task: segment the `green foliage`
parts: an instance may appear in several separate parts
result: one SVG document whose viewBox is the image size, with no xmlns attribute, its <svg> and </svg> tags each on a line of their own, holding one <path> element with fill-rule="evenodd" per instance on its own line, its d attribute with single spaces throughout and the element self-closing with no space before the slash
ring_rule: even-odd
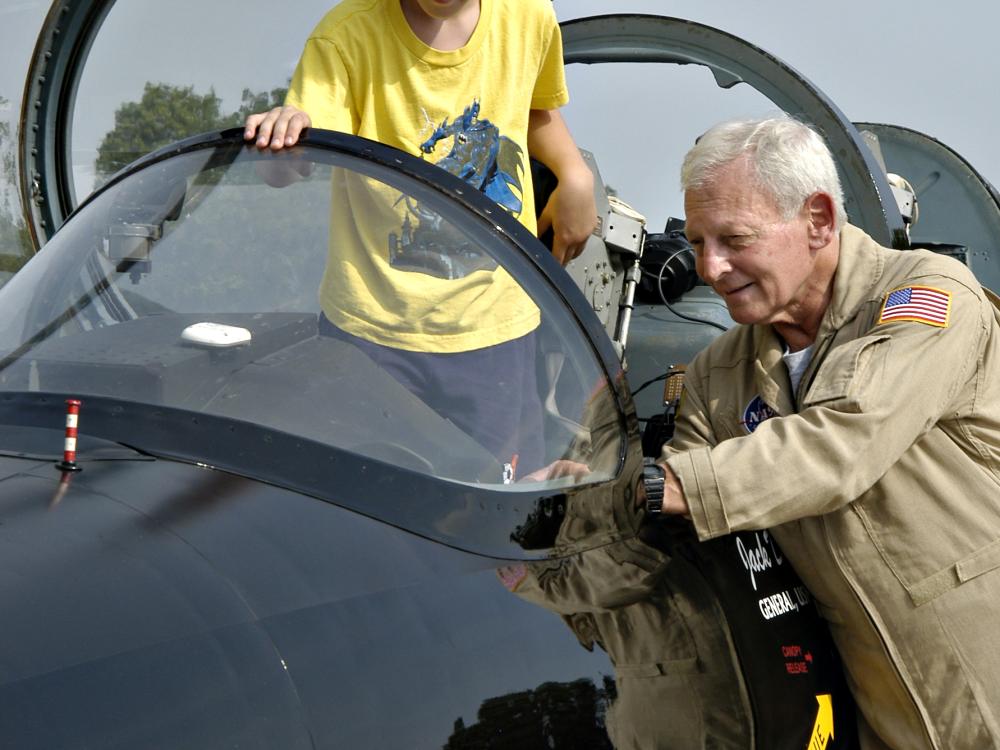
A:
<svg viewBox="0 0 1000 750">
<path fill-rule="evenodd" d="M 240 126 L 248 114 L 269 109 L 283 101 L 287 88 L 275 88 L 268 92 L 253 93 L 249 88 L 243 90 L 241 107 L 235 112 L 226 115 L 221 112 L 221 100 L 212 89 L 204 95 L 195 92 L 193 86 L 176 86 L 171 84 L 147 82 L 140 102 L 124 102 L 115 113 L 115 126 L 104 138 L 98 148 L 96 171 L 100 179 L 105 179 L 135 159 L 166 144 L 202 132 Z"/>
<path fill-rule="evenodd" d="M 288 90 L 287 86 L 274 88 L 267 92 L 254 93 L 249 88 L 244 88 L 242 94 L 242 103 L 240 107 L 230 118 L 231 126 L 242 126 L 248 115 L 266 111 L 283 103 Z"/>
<path fill-rule="evenodd" d="M 101 141 L 95 166 L 99 181 L 103 181 L 135 159 L 168 143 L 202 132 L 241 126 L 249 114 L 267 110 L 283 102 L 288 87 L 278 87 L 262 92 L 254 92 L 247 88 L 243 89 L 241 105 L 235 112 L 224 114 L 221 110 L 221 100 L 212 89 L 206 94 L 197 94 L 192 86 L 179 86 L 163 83 L 147 82 L 140 101 L 123 103 L 115 113 L 115 126 Z M 21 216 L 16 188 L 18 182 L 15 146 L 10 123 L 0 118 L 0 283 L 26 261 L 32 252 L 30 233 Z M 0 95 L 0 113 L 8 107 L 9 101 Z"/>
<path fill-rule="evenodd" d="M 96 168 L 99 177 L 106 178 L 136 158 L 161 146 L 189 135 L 216 128 L 220 120 L 220 98 L 212 91 L 205 95 L 196 94 L 191 86 L 183 87 L 147 82 L 140 102 L 126 102 L 115 112 L 115 127 L 104 138 L 98 148 Z"/>
</svg>

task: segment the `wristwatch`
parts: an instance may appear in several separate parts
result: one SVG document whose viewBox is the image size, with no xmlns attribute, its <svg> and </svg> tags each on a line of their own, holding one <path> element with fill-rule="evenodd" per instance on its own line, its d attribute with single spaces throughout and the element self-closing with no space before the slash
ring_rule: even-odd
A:
<svg viewBox="0 0 1000 750">
<path fill-rule="evenodd" d="M 663 467 L 656 463 L 653 458 L 648 457 L 644 458 L 643 474 L 643 484 L 646 498 L 645 502 L 647 514 L 658 514 L 662 512 L 663 499 L 664 495 L 665 473 Z"/>
</svg>

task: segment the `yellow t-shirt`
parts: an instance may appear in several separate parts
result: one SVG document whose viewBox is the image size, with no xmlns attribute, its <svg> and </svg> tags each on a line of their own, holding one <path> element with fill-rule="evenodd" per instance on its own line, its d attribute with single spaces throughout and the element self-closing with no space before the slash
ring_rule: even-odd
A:
<svg viewBox="0 0 1000 750">
<path fill-rule="evenodd" d="M 315 127 L 349 132 L 391 145 L 439 164 L 489 195 L 534 233 L 535 213 L 527 149 L 529 109 L 556 109 L 568 100 L 563 70 L 561 35 L 549 0 L 480 0 L 480 20 L 466 46 L 454 51 L 435 50 L 417 39 L 405 19 L 399 0 L 344 0 L 325 16 L 307 41 L 285 101 L 308 112 Z M 342 173 L 334 179 L 329 259 L 320 290 L 320 305 L 333 323 L 350 333 L 384 345 L 417 351 L 452 352 L 473 350 L 521 337 L 539 325 L 539 311 L 513 279 L 452 231 L 435 232 L 436 217 L 387 186 L 355 174 Z"/>
</svg>

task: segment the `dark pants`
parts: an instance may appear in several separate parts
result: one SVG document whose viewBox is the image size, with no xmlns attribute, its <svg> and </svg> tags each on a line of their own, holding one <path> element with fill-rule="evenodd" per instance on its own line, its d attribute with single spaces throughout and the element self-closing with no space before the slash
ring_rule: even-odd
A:
<svg viewBox="0 0 1000 750">
<path fill-rule="evenodd" d="M 405 387 L 438 413 L 452 422 L 496 457 L 501 464 L 515 466 L 514 479 L 541 467 L 544 459 L 542 408 L 535 368 L 535 334 L 531 333 L 515 340 L 476 350 L 454 353 L 432 353 L 409 351 L 380 345 L 352 335 L 337 327 L 321 314 L 318 333 L 346 341 L 358 348 Z"/>
</svg>

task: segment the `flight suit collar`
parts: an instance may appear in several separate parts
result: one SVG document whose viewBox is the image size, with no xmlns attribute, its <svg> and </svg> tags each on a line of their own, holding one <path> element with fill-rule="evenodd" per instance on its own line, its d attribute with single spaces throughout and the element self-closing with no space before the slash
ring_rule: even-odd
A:
<svg viewBox="0 0 1000 750">
<path fill-rule="evenodd" d="M 854 318 L 861 306 L 871 299 L 873 289 L 878 288 L 885 270 L 885 258 L 879 245 L 859 228 L 846 223 L 840 233 L 840 254 L 834 281 L 834 289 L 830 304 L 823 318 L 817 338 L 817 342 L 840 329 L 845 323 Z"/>
<path fill-rule="evenodd" d="M 857 314 L 858 309 L 870 298 L 884 272 L 885 257 L 878 251 L 880 246 L 859 228 L 846 223 L 840 232 L 840 252 L 831 300 L 822 320 L 814 345 L 817 352 L 824 349 L 829 338 Z M 797 411 L 795 395 L 792 391 L 787 369 L 783 360 L 784 344 L 771 325 L 755 325 L 753 332 L 754 349 L 756 359 L 754 373 L 755 384 L 762 399 L 780 415 L 785 416 Z"/>
</svg>

